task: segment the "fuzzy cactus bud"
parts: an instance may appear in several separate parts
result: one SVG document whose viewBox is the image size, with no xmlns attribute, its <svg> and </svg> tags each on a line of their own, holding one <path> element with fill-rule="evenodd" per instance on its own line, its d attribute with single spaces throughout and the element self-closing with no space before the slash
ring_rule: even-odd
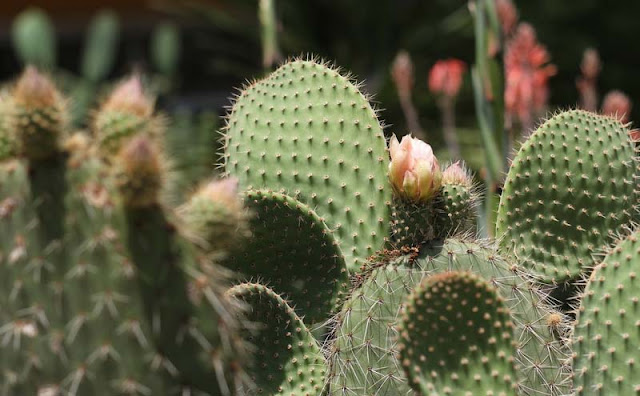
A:
<svg viewBox="0 0 640 396">
<path fill-rule="evenodd" d="M 452 185 L 471 186 L 473 182 L 467 171 L 460 163 L 460 161 L 456 161 L 450 165 L 443 171 L 442 178 L 442 185 Z"/>
<path fill-rule="evenodd" d="M 60 140 L 65 129 L 66 119 L 65 104 L 55 86 L 48 78 L 33 67 L 28 66 L 18 80 L 14 88 L 12 100 L 14 117 L 12 127 L 15 131 L 19 153 L 23 155 L 30 160 L 44 160 L 51 157 L 60 150 Z"/>
<path fill-rule="evenodd" d="M 632 105 L 628 96 L 622 92 L 617 90 L 611 91 L 604 97 L 602 107 L 602 113 L 610 116 L 615 117 L 624 123 L 628 122 Z"/>
<path fill-rule="evenodd" d="M 161 155 L 158 149 L 150 139 L 144 136 L 140 136 L 131 140 L 121 149 L 116 162 L 117 169 L 116 180 L 121 197 L 125 206 L 132 208 L 139 208 L 152 206 L 158 203 L 159 199 L 159 195 L 163 184 L 163 173 Z"/>
<path fill-rule="evenodd" d="M 243 205 L 238 192 L 238 180 L 234 178 L 227 178 L 222 180 L 212 181 L 202 186 L 179 211 L 186 227 L 186 233 L 208 253 L 220 255 L 228 252 L 239 245 L 249 233 L 247 212 Z"/>
<path fill-rule="evenodd" d="M 145 135 L 152 135 L 157 131 L 153 116 L 154 105 L 153 100 L 145 92 L 140 77 L 135 75 L 116 86 L 99 110 L 94 121 L 94 131 L 98 141 L 98 148 L 103 157 L 108 158 L 116 154 L 127 141 L 134 136 Z"/>
<path fill-rule="evenodd" d="M 395 194 L 403 198 L 413 201 L 425 202 L 433 198 L 440 188 L 442 176 L 437 159 L 433 153 L 432 148 L 426 143 L 420 140 L 407 135 L 403 137 L 400 143 L 395 135 L 391 138 L 390 147 L 391 161 L 389 165 L 389 178 L 393 187 Z"/>
</svg>

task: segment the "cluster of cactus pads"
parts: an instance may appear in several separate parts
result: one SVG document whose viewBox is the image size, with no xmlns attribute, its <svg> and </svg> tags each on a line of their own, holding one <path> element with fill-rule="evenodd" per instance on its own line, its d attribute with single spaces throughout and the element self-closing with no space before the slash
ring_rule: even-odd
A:
<svg viewBox="0 0 640 396">
<path fill-rule="evenodd" d="M 640 388 L 638 321 L 640 290 L 634 266 L 640 264 L 639 235 L 633 231 L 638 201 L 636 153 L 627 127 L 614 119 L 580 111 L 559 112 L 543 124 L 520 149 L 507 176 L 498 213 L 497 242 L 475 239 L 477 191 L 470 175 L 459 162 L 442 169 L 428 145 L 409 136 L 387 142 L 376 112 L 354 82 L 332 67 L 312 60 L 296 59 L 245 88 L 235 100 L 224 130 L 223 177 L 204 181 L 181 205 L 172 204 L 166 193 L 181 176 L 166 153 L 166 122 L 135 76 L 119 84 L 96 111 L 88 131 L 70 131 L 65 100 L 46 76 L 30 66 L 0 97 L 0 395 L 288 395 L 554 395 L 580 393 L 636 394 Z M 571 312 L 561 311 L 557 289 L 570 289 Z"/>
</svg>

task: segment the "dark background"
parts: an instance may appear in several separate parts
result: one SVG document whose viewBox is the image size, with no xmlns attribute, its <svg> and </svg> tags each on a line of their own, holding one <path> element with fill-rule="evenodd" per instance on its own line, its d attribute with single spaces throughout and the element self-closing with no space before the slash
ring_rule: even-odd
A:
<svg viewBox="0 0 640 396">
<path fill-rule="evenodd" d="M 122 30 L 117 63 L 109 77 L 117 78 L 133 70 L 147 68 L 149 35 L 153 27 L 160 21 L 173 20 L 182 30 L 182 54 L 176 87 L 163 103 L 169 107 L 177 105 L 198 108 L 221 108 L 227 104 L 234 87 L 263 74 L 257 15 L 257 0 L 162 1 L 126 0 L 99 1 L 45 0 L 38 1 L 6 0 L 0 3 L 0 80 L 8 81 L 20 71 L 20 66 L 14 55 L 10 39 L 11 21 L 16 14 L 31 4 L 46 9 L 54 21 L 58 35 L 58 64 L 68 71 L 77 72 L 87 22 L 96 10 L 106 7 L 116 10 L 121 20 Z M 474 50 L 472 22 L 466 1 L 440 0 L 275 0 L 280 24 L 280 46 L 285 55 L 315 54 L 353 72 L 358 79 L 365 81 L 365 89 L 374 95 L 379 108 L 383 108 L 382 117 L 394 132 L 404 133 L 405 125 L 389 74 L 390 63 L 399 49 L 409 50 L 415 64 L 416 82 L 414 98 L 423 126 L 429 131 L 440 130 L 439 114 L 426 83 L 429 67 L 438 59 L 450 57 L 460 58 L 469 64 L 473 62 Z M 583 50 L 591 45 L 600 52 L 604 66 L 598 85 L 602 95 L 611 89 L 619 89 L 627 93 L 633 101 L 640 96 L 640 79 L 635 77 L 640 65 L 640 54 L 633 43 L 640 37 L 640 2 L 633 0 L 606 1 L 600 0 L 562 1 L 554 0 L 514 1 L 519 10 L 520 20 L 530 22 L 537 30 L 539 39 L 548 49 L 559 73 L 551 79 L 550 110 L 575 106 L 578 99 L 575 83 Z M 476 128 L 470 80 L 467 74 L 457 105 L 458 124 L 471 129 Z M 640 105 L 634 107 L 631 119 L 640 120 Z"/>
</svg>

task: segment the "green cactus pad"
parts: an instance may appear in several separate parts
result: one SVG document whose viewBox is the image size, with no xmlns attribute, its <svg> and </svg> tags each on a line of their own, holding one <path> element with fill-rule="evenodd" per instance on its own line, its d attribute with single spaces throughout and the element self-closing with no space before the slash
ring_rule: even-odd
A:
<svg viewBox="0 0 640 396">
<path fill-rule="evenodd" d="M 410 296 L 406 304 L 405 312 L 398 330 L 400 334 L 399 356 L 411 387 L 422 395 L 455 394 L 473 390 L 474 394 L 495 395 L 509 395 L 514 393 L 516 374 L 514 362 L 513 333 L 513 324 L 504 300 L 498 294 L 496 289 L 481 278 L 464 272 L 446 272 L 426 278 Z"/>
<path fill-rule="evenodd" d="M 473 186 L 469 186 L 458 184 L 444 184 L 442 187 L 441 196 L 436 204 L 436 210 L 435 228 L 438 237 L 445 238 L 452 235 L 462 234 L 475 231 L 476 226 L 475 217 L 475 210 L 478 200 L 478 195 L 474 190 Z"/>
<path fill-rule="evenodd" d="M 635 217 L 634 208 L 638 203 L 635 178 L 639 175 L 633 145 L 629 137 L 629 130 L 616 119 L 579 110 L 559 113 L 547 121 L 525 142 L 514 159 L 506 180 L 497 216 L 497 234 L 501 239 L 503 247 L 515 254 L 519 261 L 547 282 L 561 282 L 579 277 L 592 263 L 592 256 L 609 243 Z"/>
<path fill-rule="evenodd" d="M 227 173 L 239 178 L 241 186 L 250 189 L 269 189 L 286 193 L 311 207 L 335 230 L 349 270 L 355 271 L 367 257 L 383 246 L 388 230 L 391 189 L 388 185 L 386 143 L 374 110 L 355 85 L 337 71 L 312 61 L 297 60 L 284 65 L 265 79 L 248 86 L 237 99 L 227 121 L 225 164 Z"/>
<path fill-rule="evenodd" d="M 12 27 L 11 36 L 15 52 L 23 65 L 32 65 L 51 70 L 56 66 L 56 33 L 52 22 L 48 15 L 42 10 L 38 8 L 28 8 L 20 13 L 15 19 Z"/>
<path fill-rule="evenodd" d="M 398 349 L 396 327 L 404 309 L 405 300 L 409 294 L 425 277 L 448 271 L 461 271 L 470 272 L 488 280 L 504 298 L 513 316 L 516 357 L 517 380 L 520 393 L 525 395 L 558 394 L 568 391 L 566 367 L 562 364 L 568 355 L 555 335 L 564 331 L 563 317 L 545 304 L 539 291 L 529 282 L 525 280 L 517 268 L 496 254 L 491 246 L 454 239 L 450 239 L 445 242 L 434 240 L 423 246 L 421 251 L 399 252 L 388 252 L 389 257 L 373 262 L 362 285 L 354 290 L 337 317 L 336 341 L 332 347 L 331 356 L 331 395 L 349 394 L 385 396 L 413 394 L 402 375 L 402 367 L 396 356 Z"/>
<path fill-rule="evenodd" d="M 306 205 L 286 195 L 262 190 L 246 192 L 245 204 L 251 215 L 250 228 L 253 235 L 241 249 L 232 253 L 225 263 L 229 268 L 243 275 L 243 279 L 259 279 L 267 284 L 275 291 L 291 302 L 299 315 L 303 316 L 306 323 L 313 324 L 326 321 L 334 314 L 340 297 L 347 291 L 348 278 L 343 255 L 332 233 L 317 214 Z"/>
<path fill-rule="evenodd" d="M 323 393 L 327 368 L 326 362 L 318 344 L 299 317 L 284 299 L 270 289 L 260 284 L 246 283 L 235 286 L 227 293 L 247 305 L 247 319 L 253 322 L 252 329 L 247 329 L 245 335 L 248 342 L 255 346 L 254 362 L 248 371 L 255 388 L 239 394 L 256 395 L 317 396 Z"/>
<path fill-rule="evenodd" d="M 433 202 L 417 203 L 394 197 L 393 200 L 391 218 L 391 243 L 393 247 L 412 246 L 418 246 L 425 242 L 433 239 L 435 234 L 434 226 L 435 216 Z"/>
<path fill-rule="evenodd" d="M 573 338 L 573 345 L 575 354 L 573 367 L 574 375 L 574 386 L 577 394 L 584 395 L 604 394 L 627 395 L 637 395 L 640 389 L 640 367 L 637 362 L 640 343 L 638 332 L 640 309 L 638 302 L 640 298 L 640 281 L 637 276 L 637 271 L 640 265 L 640 233 L 636 232 L 622 241 L 609 252 L 602 263 L 593 271 L 582 297 Z"/>
</svg>

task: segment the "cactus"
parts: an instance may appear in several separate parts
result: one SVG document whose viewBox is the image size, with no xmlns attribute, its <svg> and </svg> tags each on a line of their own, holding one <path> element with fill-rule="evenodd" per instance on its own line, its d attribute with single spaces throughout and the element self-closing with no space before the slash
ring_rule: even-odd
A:
<svg viewBox="0 0 640 396">
<path fill-rule="evenodd" d="M 102 81 L 107 77 L 112 68 L 115 61 L 119 35 L 119 21 L 117 16 L 112 10 L 100 10 L 91 20 L 87 34 L 81 66 L 81 72 L 84 78 L 89 81 L 95 83 Z"/>
<path fill-rule="evenodd" d="M 513 394 L 516 377 L 512 320 L 504 300 L 493 286 L 477 276 L 462 272 L 446 272 L 426 278 L 410 295 L 398 331 L 400 335 L 399 356 L 411 387 L 422 394 L 446 394 L 465 389 L 481 394 Z"/>
<path fill-rule="evenodd" d="M 313 209 L 283 194 L 266 191 L 247 191 L 245 200 L 247 209 L 253 214 L 249 225 L 253 235 L 246 244 L 239 249 L 232 250 L 229 259 L 224 264 L 247 279 L 259 279 L 269 285 L 273 290 L 287 298 L 307 324 L 317 324 L 326 321 L 335 313 L 339 300 L 347 290 L 347 272 L 343 254 L 332 233 Z"/>
<path fill-rule="evenodd" d="M 151 45 L 151 59 L 155 69 L 165 76 L 174 76 L 178 67 L 181 49 L 181 43 L 180 32 L 177 26 L 169 22 L 159 24 L 154 30 L 152 34 Z"/>
<path fill-rule="evenodd" d="M 285 192 L 315 210 L 335 233 L 346 259 L 348 269 L 353 272 L 370 255 L 382 247 L 388 232 L 389 203 L 391 191 L 386 182 L 386 149 L 381 127 L 368 101 L 348 79 L 326 65 L 306 60 L 295 60 L 281 67 L 265 79 L 251 84 L 239 95 L 227 120 L 224 158 L 226 173 L 238 178 L 242 187 L 248 189 L 268 189 Z"/>
<path fill-rule="evenodd" d="M 612 393 L 622 395 L 633 395 L 638 393 L 637 377 L 640 373 L 635 362 L 640 344 L 637 336 L 638 298 L 638 281 L 636 275 L 636 268 L 638 264 L 640 243 L 638 239 L 640 235 L 637 231 L 622 240 L 610 250 L 602 262 L 592 272 L 582 296 L 577 315 L 577 322 L 572 339 L 575 353 L 573 358 L 574 374 L 574 386 L 577 394 Z"/>
<path fill-rule="evenodd" d="M 395 356 L 398 350 L 396 326 L 402 315 L 406 298 L 423 278 L 448 271 L 466 271 L 488 280 L 502 295 L 513 317 L 518 389 L 524 394 L 559 394 L 569 389 L 567 368 L 562 363 L 569 356 L 560 339 L 555 338 L 557 333 L 564 334 L 562 315 L 545 304 L 543 295 L 524 276 L 516 267 L 496 254 L 490 246 L 449 238 L 445 243 L 435 240 L 404 255 L 400 252 L 389 252 L 386 260 L 375 260 L 369 268 L 370 272 L 364 281 L 352 294 L 337 317 L 336 343 L 331 347 L 331 395 L 351 394 L 376 395 L 409 394 L 409 387 L 401 373 L 403 368 Z"/>
<path fill-rule="evenodd" d="M 51 70 L 56 64 L 56 50 L 55 33 L 53 25 L 46 13 L 40 9 L 36 8 L 28 8 L 20 13 L 13 23 L 11 33 L 14 49 L 18 57 L 23 65 L 33 65 L 37 67 Z"/>
<path fill-rule="evenodd" d="M 249 313 L 247 317 L 253 324 L 254 328 L 245 330 L 244 337 L 256 346 L 255 359 L 248 370 L 253 386 L 249 389 L 244 389 L 242 394 L 254 395 L 274 395 L 301 396 L 322 395 L 327 371 L 326 361 L 318 344 L 304 324 L 287 302 L 282 297 L 263 285 L 251 283 L 244 283 L 229 289 L 228 294 L 248 306 Z"/>
<path fill-rule="evenodd" d="M 28 69 L 14 90 L 11 101 L 19 110 L 8 113 L 21 156 L 4 163 L 0 172 L 1 240 L 2 263 L 0 267 L 2 286 L 0 320 L 2 394 L 177 394 L 200 391 L 212 395 L 235 395 L 247 380 L 243 373 L 246 346 L 237 335 L 242 318 L 225 296 L 228 274 L 208 259 L 208 254 L 187 241 L 168 218 L 162 205 L 163 175 L 161 148 L 143 130 L 134 132 L 107 164 L 91 154 L 86 135 L 76 134 L 66 139 L 67 131 L 54 119 L 66 119 L 65 109 L 51 82 L 33 69 Z M 40 115 L 59 112 L 47 119 Z M 151 109 L 145 117 L 153 118 Z"/>
<path fill-rule="evenodd" d="M 475 192 L 470 174 L 457 162 L 442 170 L 428 145 L 408 137 L 390 142 L 391 163 L 377 116 L 357 87 L 335 70 L 310 60 L 294 60 L 240 93 L 226 122 L 224 164 L 227 178 L 203 183 L 190 195 L 171 185 L 176 179 L 198 184 L 184 158 L 172 169 L 172 156 L 190 139 L 170 137 L 137 75 L 119 83 L 96 112 L 90 131 L 69 132 L 66 101 L 46 75 L 29 67 L 0 104 L 0 275 L 0 394 L 197 394 L 231 396 L 258 394 L 303 395 L 385 395 L 459 393 L 473 389 L 486 393 L 536 395 L 587 393 L 598 387 L 631 394 L 625 370 L 634 344 L 626 317 L 635 308 L 633 263 L 637 233 L 623 240 L 594 271 L 587 286 L 570 346 L 565 318 L 547 295 L 551 282 L 578 284 L 600 260 L 591 257 L 634 223 L 637 202 L 635 154 L 626 127 L 612 119 L 574 110 L 557 115 L 539 128 L 515 158 L 504 189 L 499 216 L 500 245 L 473 240 Z M 441 338 L 461 336 L 469 320 L 484 332 L 483 338 L 470 333 L 444 350 Z M 181 205 L 167 201 L 167 192 L 178 192 L 187 199 Z M 615 312 L 617 321 L 596 319 Z M 574 356 L 573 379 L 567 356 Z M 332 332 L 323 333 L 328 317 Z"/>
<path fill-rule="evenodd" d="M 608 245 L 631 222 L 638 219 L 635 210 L 640 198 L 634 179 L 639 175 L 634 146 L 629 137 L 629 130 L 616 119 L 579 110 L 574 110 L 557 114 L 540 126 L 518 152 L 509 171 L 499 206 L 496 233 L 505 249 L 512 251 L 519 261 L 543 281 L 549 283 L 559 283 L 579 279 L 593 265 L 592 256 Z"/>
</svg>

